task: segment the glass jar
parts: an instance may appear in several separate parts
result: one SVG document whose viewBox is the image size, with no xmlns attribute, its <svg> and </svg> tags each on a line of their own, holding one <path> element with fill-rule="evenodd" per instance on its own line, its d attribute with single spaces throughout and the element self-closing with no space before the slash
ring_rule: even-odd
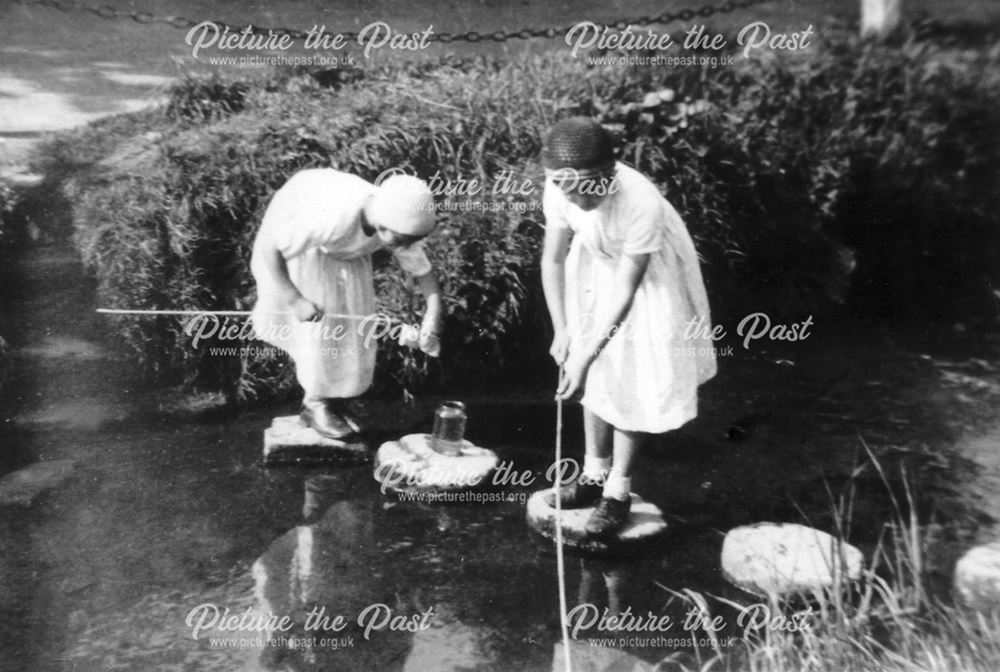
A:
<svg viewBox="0 0 1000 672">
<path fill-rule="evenodd" d="M 446 401 L 439 406 L 435 413 L 431 444 L 432 449 L 443 455 L 456 456 L 460 455 L 464 440 L 467 418 L 464 402 L 456 401 Z"/>
</svg>

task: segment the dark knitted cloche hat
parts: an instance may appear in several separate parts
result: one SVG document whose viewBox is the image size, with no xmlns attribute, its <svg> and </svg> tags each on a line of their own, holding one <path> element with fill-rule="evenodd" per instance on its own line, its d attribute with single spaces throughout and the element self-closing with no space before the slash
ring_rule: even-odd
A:
<svg viewBox="0 0 1000 672">
<path fill-rule="evenodd" d="M 595 121 L 585 117 L 572 117 L 556 123 L 550 130 L 544 140 L 542 152 L 543 167 L 549 171 L 572 169 L 578 173 L 603 174 L 613 170 L 615 160 L 611 135 Z"/>
</svg>

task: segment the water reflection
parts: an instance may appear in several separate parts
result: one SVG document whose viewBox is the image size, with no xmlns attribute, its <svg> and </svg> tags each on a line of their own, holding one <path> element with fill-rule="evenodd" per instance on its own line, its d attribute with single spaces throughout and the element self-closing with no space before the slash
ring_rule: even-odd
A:
<svg viewBox="0 0 1000 672">
<path fill-rule="evenodd" d="M 570 618 L 571 638 L 569 644 L 572 669 L 577 672 L 642 672 L 655 669 L 655 664 L 643 658 L 659 659 L 657 648 L 646 645 L 636 646 L 636 639 L 646 639 L 646 633 L 622 631 L 613 627 L 603 627 L 616 620 L 658 612 L 656 593 L 638 589 L 642 563 L 619 561 L 600 558 L 580 558 L 579 563 L 580 579 L 575 602 L 568 605 Z M 552 668 L 554 672 L 566 669 L 566 654 L 562 641 L 554 644 Z M 574 624 L 580 626 L 574 636 L 572 630 Z"/>
<path fill-rule="evenodd" d="M 635 610 L 632 606 L 635 597 L 630 594 L 630 588 L 634 586 L 638 567 L 633 563 L 618 562 L 597 558 L 582 558 L 580 561 L 581 577 L 578 593 L 578 605 L 592 605 L 602 611 L 606 609 L 609 616 L 619 616 L 628 609 Z"/>
<path fill-rule="evenodd" d="M 312 475 L 304 480 L 303 522 L 277 539 L 253 565 L 255 614 L 266 620 L 270 615 L 270 629 L 260 634 L 266 643 L 259 651 L 259 667 L 264 670 L 457 670 L 489 664 L 486 632 L 459 620 L 455 608 L 443 600 L 429 599 L 421 590 L 423 568 L 419 562 L 394 561 L 393 526 L 382 500 L 360 496 L 358 484 L 351 485 L 350 471 L 335 475 Z M 448 517 L 445 512 L 439 512 L 433 524 L 439 528 Z"/>
</svg>

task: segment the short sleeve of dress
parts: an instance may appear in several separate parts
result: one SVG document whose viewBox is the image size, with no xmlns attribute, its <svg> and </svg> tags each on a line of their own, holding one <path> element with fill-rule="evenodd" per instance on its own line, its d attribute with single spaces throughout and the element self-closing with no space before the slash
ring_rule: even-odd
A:
<svg viewBox="0 0 1000 672">
<path fill-rule="evenodd" d="M 298 210 L 297 195 L 291 184 L 286 184 L 274 194 L 266 209 L 257 237 L 258 244 L 263 243 L 278 250 L 286 259 L 302 253 L 305 249 L 308 243 L 300 227 L 296 226 L 296 214 Z"/>
<path fill-rule="evenodd" d="M 425 275 L 432 270 L 432 266 L 421 244 L 416 243 L 405 248 L 397 248 L 392 251 L 393 255 L 402 269 L 413 276 L 418 277 Z"/>
<path fill-rule="evenodd" d="M 258 237 L 277 248 L 285 259 L 293 259 L 310 249 L 323 245 L 327 239 L 336 237 L 343 218 L 330 194 L 339 186 L 336 173 L 326 170 L 306 170 L 295 175 L 275 193 L 264 214 Z"/>
<path fill-rule="evenodd" d="M 623 254 L 648 254 L 661 249 L 664 243 L 664 238 L 661 220 L 662 215 L 659 209 L 654 213 L 643 213 L 629 223 L 625 232 L 625 238 L 623 246 Z"/>
<path fill-rule="evenodd" d="M 629 201 L 630 216 L 622 233 L 623 239 L 623 254 L 648 254 L 661 249 L 665 243 L 664 229 L 666 225 L 664 218 L 668 215 L 665 211 L 663 198 L 652 184 L 643 184 L 641 188 L 635 190 L 630 196 Z"/>
</svg>

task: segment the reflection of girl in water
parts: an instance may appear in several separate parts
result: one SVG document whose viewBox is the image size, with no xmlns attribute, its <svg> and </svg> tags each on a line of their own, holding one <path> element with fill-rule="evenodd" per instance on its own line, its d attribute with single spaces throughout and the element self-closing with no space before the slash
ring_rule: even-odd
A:
<svg viewBox="0 0 1000 672">
<path fill-rule="evenodd" d="M 258 614 L 291 615 L 296 626 L 288 633 L 271 633 L 272 637 L 293 637 L 320 642 L 325 638 L 337 642 L 353 637 L 353 645 L 338 649 L 318 645 L 307 649 L 284 646 L 267 647 L 259 663 L 265 670 L 344 670 L 357 671 L 378 670 L 456 672 L 489 663 L 483 628 L 462 622 L 448 603 L 424 604 L 418 597 L 422 582 L 413 557 L 391 557 L 391 551 L 377 541 L 392 524 L 383 517 L 381 501 L 345 500 L 342 493 L 364 491 L 371 474 L 366 470 L 353 469 L 327 476 L 316 475 L 305 478 L 304 522 L 277 539 L 253 566 Z M 429 628 L 413 633 L 381 629 L 373 632 L 367 641 L 357 623 L 359 613 L 379 602 L 387 605 L 395 614 L 412 618 L 434 606 Z M 341 632 L 306 631 L 304 625 L 309 610 L 323 608 L 331 620 L 341 614 L 349 625 Z"/>
<path fill-rule="evenodd" d="M 633 563 L 593 558 L 581 558 L 580 563 L 581 576 L 576 605 L 570 610 L 570 614 L 586 611 L 589 618 L 596 614 L 618 617 L 626 613 L 644 614 L 653 606 L 648 603 L 653 591 L 645 591 L 641 596 L 635 586 L 640 567 Z M 651 672 L 657 668 L 654 664 L 621 649 L 621 640 L 636 635 L 645 637 L 644 633 L 600 630 L 596 626 L 582 630 L 570 643 L 571 658 L 575 670 L 586 670 L 596 672 L 615 672 L 622 669 L 631 672 Z M 555 644 L 552 670 L 563 670 L 565 655 L 562 642 Z"/>
<path fill-rule="evenodd" d="M 327 671 L 400 670 L 411 645 L 412 633 L 384 630 L 371 633 L 371 640 L 365 641 L 356 623 L 358 615 L 371 604 L 386 601 L 387 587 L 376 571 L 382 553 L 376 542 L 374 519 L 376 502 L 340 499 L 346 486 L 342 478 L 317 476 L 306 478 L 306 495 L 303 513 L 308 523 L 294 528 L 275 541 L 252 567 L 259 610 L 279 617 L 288 614 L 296 625 L 287 633 L 271 633 L 276 638 L 294 637 L 313 643 L 311 647 L 283 645 L 268 647 L 260 662 L 265 669 L 320 670 Z M 340 614 L 348 624 L 341 632 L 325 631 L 320 627 L 305 631 L 306 616 L 322 608 L 330 623 Z M 388 606 L 409 615 L 413 610 L 393 601 Z M 314 615 L 313 624 L 319 626 L 319 620 Z"/>
</svg>

